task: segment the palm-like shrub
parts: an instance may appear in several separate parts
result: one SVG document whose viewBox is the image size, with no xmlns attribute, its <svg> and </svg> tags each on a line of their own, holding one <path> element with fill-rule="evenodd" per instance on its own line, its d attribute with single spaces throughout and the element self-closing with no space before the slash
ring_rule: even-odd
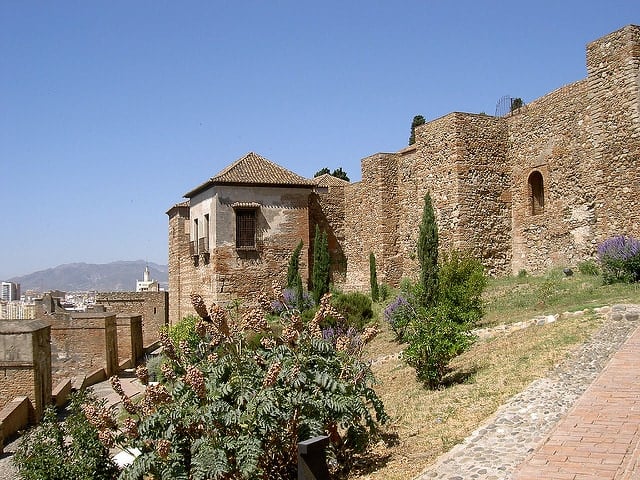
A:
<svg viewBox="0 0 640 480">
<path fill-rule="evenodd" d="M 122 475 L 122 479 L 141 479 L 150 476 L 157 479 L 225 479 L 232 478 L 261 479 L 294 478 L 297 461 L 297 443 L 310 437 L 327 434 L 331 439 L 329 454 L 335 469 L 348 464 L 345 460 L 364 448 L 376 436 L 380 423 L 386 420 L 383 405 L 371 387 L 374 380 L 369 365 L 361 360 L 362 347 L 377 331 L 366 328 L 355 342 L 345 332 L 332 339 L 324 339 L 320 326 L 326 316 L 339 315 L 332 306 L 328 294 L 322 300 L 315 317 L 305 325 L 295 311 L 285 311 L 280 316 L 281 324 L 276 329 L 266 322 L 265 313 L 270 310 L 271 300 L 263 296 L 260 300 L 261 308 L 252 308 L 233 321 L 227 311 L 215 304 L 205 313 L 198 307 L 202 318 L 194 327 L 201 340 L 200 345 L 192 350 L 186 342 L 178 346 L 166 335 L 162 336 L 165 360 L 162 366 L 164 380 L 162 384 L 148 386 L 142 399 L 135 403 L 125 395 L 116 377 L 112 382 L 129 414 L 120 427 L 120 433 L 113 431 L 113 440 L 128 448 L 137 448 L 142 453 Z"/>
</svg>

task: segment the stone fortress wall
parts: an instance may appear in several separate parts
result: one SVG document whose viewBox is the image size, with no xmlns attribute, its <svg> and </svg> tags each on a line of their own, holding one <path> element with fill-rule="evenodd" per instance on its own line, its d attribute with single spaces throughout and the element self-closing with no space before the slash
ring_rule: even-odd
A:
<svg viewBox="0 0 640 480">
<path fill-rule="evenodd" d="M 441 250 L 467 250 L 483 260 L 489 274 L 540 273 L 554 266 L 573 266 L 594 256 L 598 244 L 608 237 L 621 234 L 640 236 L 640 44 L 640 27 L 630 25 L 588 44 L 586 51 L 587 78 L 562 87 L 502 117 L 454 112 L 417 127 L 415 144 L 393 153 L 377 153 L 361 160 L 361 182 L 348 183 L 326 176 L 317 178 L 312 189 L 294 192 L 295 185 L 279 184 L 278 202 L 265 202 L 276 190 L 252 187 L 252 175 L 238 179 L 229 195 L 242 195 L 236 201 L 268 205 L 262 247 L 249 255 L 234 247 L 233 217 L 222 203 L 210 204 L 197 197 L 169 209 L 169 233 L 170 323 L 192 313 L 190 292 L 202 293 L 207 304 L 239 298 L 251 301 L 257 290 L 269 288 L 273 279 L 283 282 L 288 260 L 299 239 L 306 241 L 300 265 L 304 282 L 312 268 L 314 230 L 317 225 L 327 232 L 332 262 L 332 282 L 347 290 L 369 290 L 369 253 L 375 253 L 379 281 L 396 287 L 404 277 L 415 277 L 419 271 L 416 246 L 425 193 L 430 192 L 438 224 Z M 211 212 L 211 250 L 201 259 L 190 250 L 191 225 L 205 210 Z M 288 189 L 296 200 L 286 200 Z"/>
<path fill-rule="evenodd" d="M 452 113 L 416 128 L 416 144 L 398 152 L 376 154 L 362 160 L 362 181 L 344 186 L 344 250 L 347 262 L 345 287 L 367 289 L 369 281 L 368 252 L 375 252 L 379 280 L 396 286 L 403 277 L 415 276 L 418 268 L 415 249 L 425 193 L 430 192 L 436 213 L 442 249 L 466 249 L 480 256 L 491 274 L 512 274 L 524 269 L 530 272 L 541 272 L 552 266 L 574 266 L 580 261 L 593 256 L 598 243 L 610 236 L 620 234 L 640 235 L 640 27 L 630 25 L 588 44 L 587 49 L 587 78 L 562 87 L 502 118 L 480 114 Z"/>
</svg>

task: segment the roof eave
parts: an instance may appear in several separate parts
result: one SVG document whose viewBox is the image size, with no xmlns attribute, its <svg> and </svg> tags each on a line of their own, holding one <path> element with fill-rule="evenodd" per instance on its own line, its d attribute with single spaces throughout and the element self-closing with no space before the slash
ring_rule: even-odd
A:
<svg viewBox="0 0 640 480">
<path fill-rule="evenodd" d="M 186 198 L 192 198 L 196 195 L 207 189 L 218 185 L 223 186 L 232 186 L 255 187 L 287 188 L 306 189 L 312 190 L 315 186 L 315 184 L 311 182 L 303 184 L 285 183 L 246 182 L 230 182 L 209 180 L 192 190 L 183 195 Z"/>
</svg>

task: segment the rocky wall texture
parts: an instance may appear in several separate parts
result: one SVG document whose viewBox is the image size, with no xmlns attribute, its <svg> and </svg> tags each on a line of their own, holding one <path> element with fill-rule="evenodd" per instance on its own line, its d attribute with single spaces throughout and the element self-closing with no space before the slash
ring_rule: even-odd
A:
<svg viewBox="0 0 640 480">
<path fill-rule="evenodd" d="M 190 238 L 189 209 L 187 202 L 174 207 L 168 211 L 169 221 L 168 264 L 169 290 L 169 308 L 168 321 L 171 326 L 189 314 L 194 313 L 188 295 L 195 290 L 196 273 L 190 252 L 189 242 Z"/>
<path fill-rule="evenodd" d="M 370 288 L 369 269 L 369 257 L 372 252 L 376 257 L 378 279 L 379 283 L 389 283 L 387 263 L 391 262 L 396 250 L 397 218 L 394 212 L 396 208 L 395 203 L 397 199 L 394 193 L 396 188 L 395 175 L 398 155 L 391 153 L 379 153 L 362 160 L 362 180 L 345 187 L 345 243 L 344 250 L 347 263 L 346 288 L 366 291 Z"/>
<path fill-rule="evenodd" d="M 566 86 L 531 103 L 508 118 L 509 132 L 509 160 L 511 167 L 512 220 L 513 224 L 511 274 L 522 270 L 539 273 L 555 265 L 573 265 L 593 252 L 595 247 L 594 229 L 595 217 L 594 204 L 597 180 L 592 171 L 594 153 L 587 132 L 591 123 L 587 100 L 587 84 L 583 81 Z M 532 175 L 541 174 L 544 197 L 544 204 L 541 211 L 533 211 Z"/>
<path fill-rule="evenodd" d="M 587 57 L 589 112 L 591 119 L 589 133 L 594 152 L 591 174 L 596 186 L 596 216 L 595 220 L 596 240 L 601 241 L 610 236 L 621 234 L 630 234 L 640 238 L 640 26 L 629 25 L 589 44 L 587 48 Z"/>
<path fill-rule="evenodd" d="M 346 256 L 344 251 L 345 233 L 344 223 L 345 217 L 345 191 L 346 181 L 344 185 L 330 185 L 321 191 L 310 195 L 309 200 L 310 231 L 313 235 L 310 241 L 315 237 L 315 229 L 316 225 L 323 231 L 327 233 L 328 246 L 332 262 L 331 269 L 331 282 L 338 285 L 344 284 L 346 272 Z M 310 259 L 312 259 L 313 245 L 305 245 Z M 310 272 L 313 266 L 310 260 Z"/>
<path fill-rule="evenodd" d="M 253 301 L 262 290 L 269 293 L 274 282 L 284 287 L 286 283 L 286 274 L 290 256 L 301 239 L 306 246 L 310 246 L 310 227 L 308 205 L 308 193 L 302 194 L 281 194 L 279 201 L 263 205 L 258 212 L 257 227 L 260 232 L 260 240 L 256 248 L 252 250 L 237 249 L 235 243 L 235 229 L 225 237 L 219 228 L 217 244 L 211 253 L 210 264 L 200 267 L 203 276 L 210 276 L 212 280 L 209 289 L 202 294 L 206 301 L 228 302 L 237 298 Z M 308 249 L 303 249 L 300 260 L 300 273 L 305 283 L 308 279 Z M 224 223 L 235 226 L 235 220 L 231 212 L 230 219 Z M 223 217 L 219 211 L 217 218 Z"/>
<path fill-rule="evenodd" d="M 118 342 L 118 363 L 129 360 L 132 367 L 136 365 L 144 356 L 143 334 L 142 321 L 142 315 L 117 314 L 116 319 L 116 326 Z"/>
</svg>

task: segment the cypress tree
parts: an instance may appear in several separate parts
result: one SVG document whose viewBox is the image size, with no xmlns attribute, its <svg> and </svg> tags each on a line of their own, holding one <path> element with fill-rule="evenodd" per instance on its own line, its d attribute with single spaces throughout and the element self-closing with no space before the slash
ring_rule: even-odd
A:
<svg viewBox="0 0 640 480">
<path fill-rule="evenodd" d="M 379 298 L 379 289 L 377 280 L 376 263 L 375 256 L 372 251 L 369 258 L 370 266 L 370 279 L 371 297 L 373 302 L 378 302 Z"/>
<path fill-rule="evenodd" d="M 303 247 L 303 242 L 301 239 L 299 243 L 295 248 L 289 260 L 288 268 L 287 273 L 287 288 L 291 289 L 295 288 L 297 281 L 297 276 L 299 276 L 299 264 L 300 254 Z"/>
<path fill-rule="evenodd" d="M 316 224 L 314 241 L 313 264 L 312 280 L 313 294 L 314 301 L 318 304 L 322 296 L 329 291 L 330 258 L 328 248 L 328 244 L 326 232 L 320 230 Z"/>
<path fill-rule="evenodd" d="M 287 273 L 287 288 L 294 292 L 297 305 L 300 307 L 303 302 L 303 290 L 302 279 L 299 270 L 299 264 L 300 254 L 303 247 L 303 242 L 302 239 L 293 251 L 289 261 Z"/>
<path fill-rule="evenodd" d="M 412 121 L 411 128 L 411 132 L 409 140 L 409 145 L 413 145 L 415 142 L 415 128 L 418 126 L 425 124 L 426 122 L 425 118 L 421 115 L 415 115 Z"/>
<path fill-rule="evenodd" d="M 428 192 L 424 199 L 424 205 L 421 223 L 419 229 L 419 234 L 417 248 L 417 254 L 421 269 L 420 274 L 420 279 L 423 289 L 423 304 L 427 307 L 431 307 L 435 305 L 437 299 L 438 283 L 438 229 L 430 195 Z"/>
</svg>

